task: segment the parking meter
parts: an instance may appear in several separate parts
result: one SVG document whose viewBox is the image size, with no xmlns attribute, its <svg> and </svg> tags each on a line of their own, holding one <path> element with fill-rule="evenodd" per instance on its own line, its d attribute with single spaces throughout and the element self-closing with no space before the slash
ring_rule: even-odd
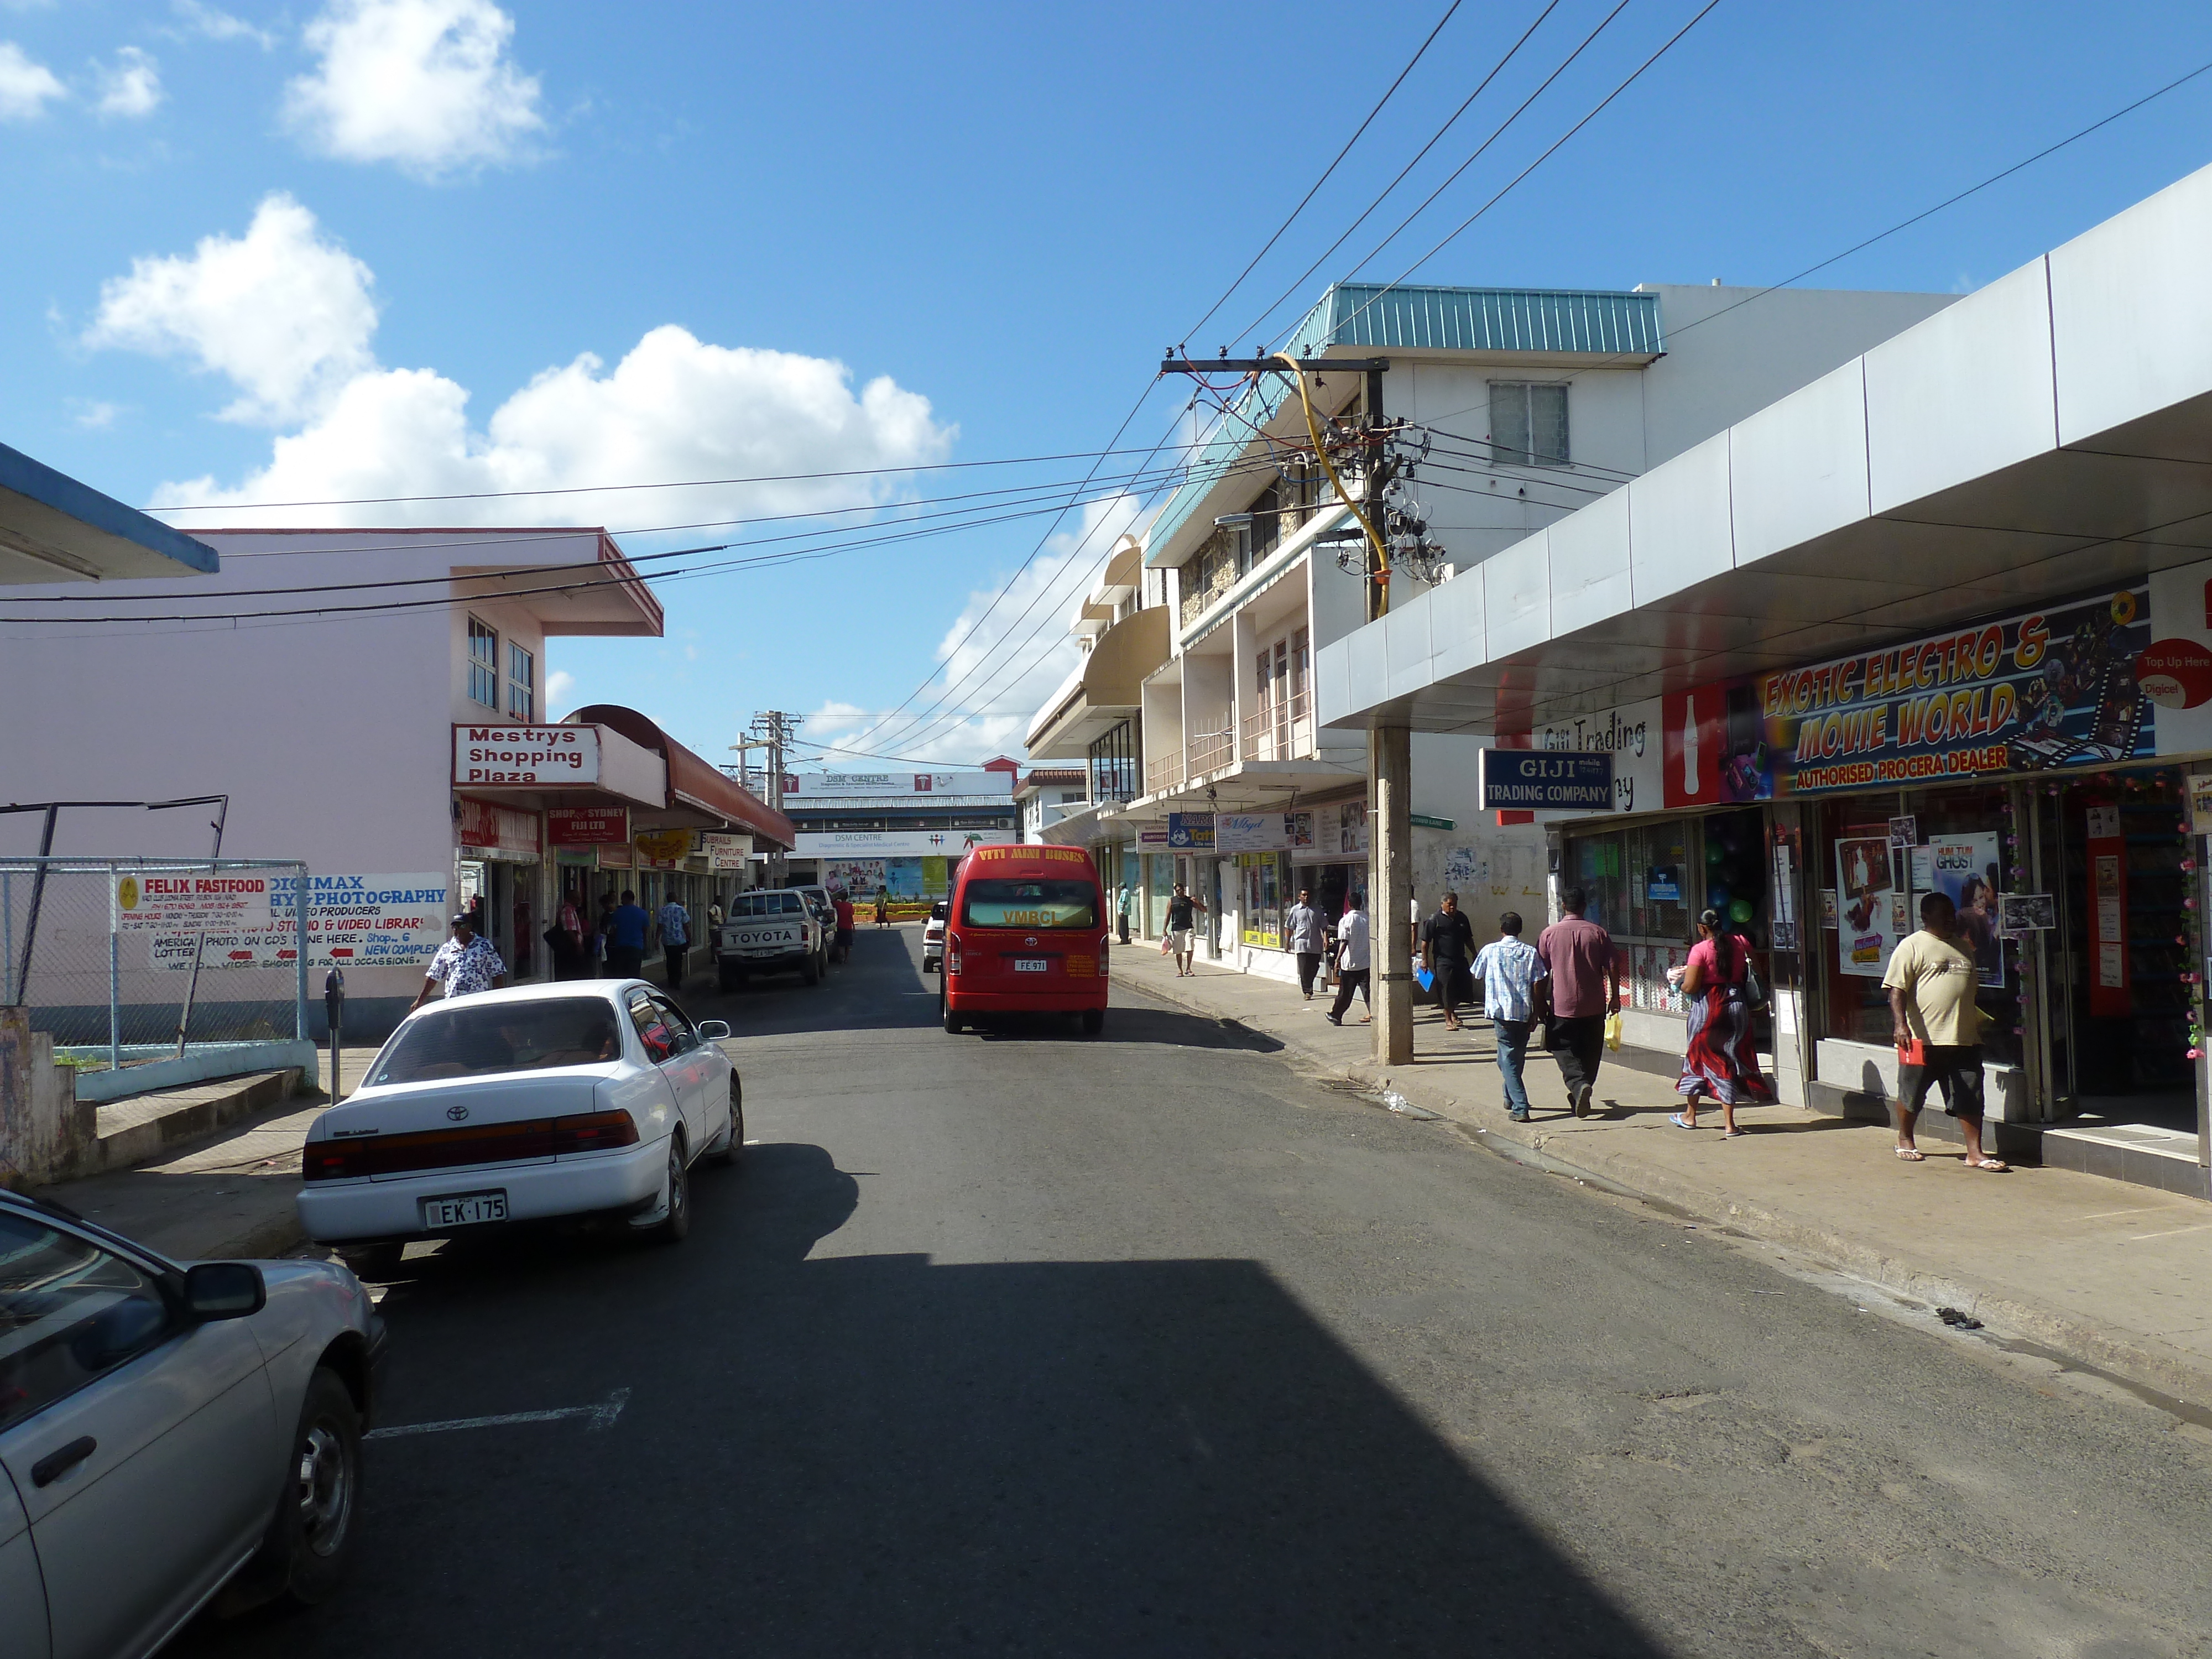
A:
<svg viewBox="0 0 2212 1659">
<path fill-rule="evenodd" d="M 333 1102 L 342 1097 L 340 1074 L 341 1038 L 344 999 L 344 976 L 341 969 L 334 967 L 326 974 L 324 990 L 330 1044 L 331 1097 Z"/>
</svg>

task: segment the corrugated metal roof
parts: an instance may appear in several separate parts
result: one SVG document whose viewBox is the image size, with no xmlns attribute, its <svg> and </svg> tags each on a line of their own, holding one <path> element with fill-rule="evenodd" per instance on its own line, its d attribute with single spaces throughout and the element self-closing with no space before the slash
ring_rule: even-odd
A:
<svg viewBox="0 0 2212 1659">
<path fill-rule="evenodd" d="M 1663 351 L 1659 295 L 1622 291 L 1528 290 L 1342 283 L 1332 286 L 1291 336 L 1294 355 L 1314 356 L 1331 346 L 1375 349 L 1455 350 L 1505 353 L 1617 354 L 1649 359 Z"/>
<path fill-rule="evenodd" d="M 1319 356 L 1333 347 L 1378 350 L 1429 351 L 1455 350 L 1501 354 L 1616 355 L 1627 362 L 1649 361 L 1664 351 L 1658 294 L 1603 290 L 1530 290 L 1340 283 L 1333 285 L 1291 333 L 1286 349 L 1301 358 Z M 1186 477 L 1145 535 L 1148 564 L 1170 541 L 1292 392 L 1285 376 L 1267 376 L 1249 387 L 1194 457 Z"/>
</svg>

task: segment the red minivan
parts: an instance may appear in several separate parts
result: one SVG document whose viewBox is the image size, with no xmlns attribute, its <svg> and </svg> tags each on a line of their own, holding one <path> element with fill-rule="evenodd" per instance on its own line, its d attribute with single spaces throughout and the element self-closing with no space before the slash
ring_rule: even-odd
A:
<svg viewBox="0 0 2212 1659">
<path fill-rule="evenodd" d="M 1087 1036 L 1102 1030 L 1108 999 L 1106 907 L 1094 864 L 1085 850 L 1072 847 L 1029 844 L 977 847 L 965 855 L 955 879 L 944 949 L 940 996 L 944 1029 L 956 1034 L 975 1016 L 1004 1012 L 1077 1012 Z"/>
</svg>

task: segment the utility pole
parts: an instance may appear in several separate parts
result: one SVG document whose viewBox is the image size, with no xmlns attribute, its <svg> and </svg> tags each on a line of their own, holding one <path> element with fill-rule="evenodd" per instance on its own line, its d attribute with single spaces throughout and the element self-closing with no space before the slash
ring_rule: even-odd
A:
<svg viewBox="0 0 2212 1659">
<path fill-rule="evenodd" d="M 786 746 L 793 740 L 804 718 L 779 710 L 770 710 L 756 714 L 750 728 L 750 739 L 744 747 L 765 747 L 768 757 L 768 801 L 771 808 L 780 812 L 782 807 Z M 784 854 L 770 853 L 768 861 L 768 885 L 781 888 L 787 878 Z"/>
<path fill-rule="evenodd" d="M 742 787 L 750 791 L 752 787 L 748 751 L 757 749 L 766 749 L 769 746 L 767 739 L 748 736 L 728 746 L 732 750 L 738 754 L 738 779 Z"/>
</svg>

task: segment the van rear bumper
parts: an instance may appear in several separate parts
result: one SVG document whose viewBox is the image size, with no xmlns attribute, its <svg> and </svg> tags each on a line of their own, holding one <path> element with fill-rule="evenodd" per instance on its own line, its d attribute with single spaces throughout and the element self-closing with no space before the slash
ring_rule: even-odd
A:
<svg viewBox="0 0 2212 1659">
<path fill-rule="evenodd" d="M 1103 977 L 1089 981 L 1060 981 L 1048 989 L 1033 992 L 970 989 L 948 985 L 947 994 L 950 1007 L 956 1013 L 1079 1012 L 1108 1006 L 1110 981 Z"/>
</svg>

